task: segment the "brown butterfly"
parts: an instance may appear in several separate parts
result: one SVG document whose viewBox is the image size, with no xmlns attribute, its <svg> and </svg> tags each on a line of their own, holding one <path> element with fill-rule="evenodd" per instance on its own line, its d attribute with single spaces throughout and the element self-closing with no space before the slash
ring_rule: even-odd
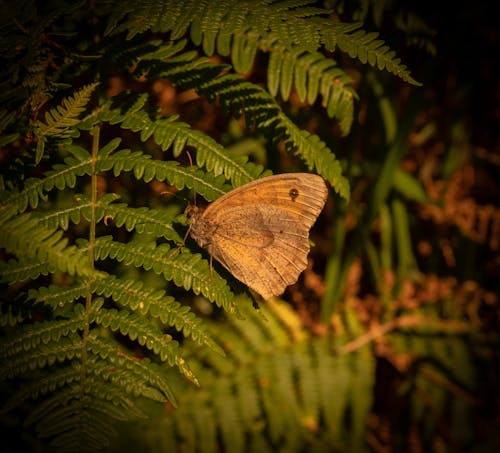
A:
<svg viewBox="0 0 500 453">
<path fill-rule="evenodd" d="M 309 231 L 323 208 L 327 198 L 328 191 L 325 181 L 320 176 L 304 173 L 292 173 L 265 177 L 246 184 L 227 193 L 212 203 L 204 210 L 196 206 L 188 206 L 185 213 L 190 219 L 190 234 L 201 247 L 205 249 L 238 279 L 257 292 L 265 299 L 282 294 L 286 287 L 296 282 L 300 273 L 307 267 L 307 258 L 310 248 L 308 240 Z"/>
</svg>

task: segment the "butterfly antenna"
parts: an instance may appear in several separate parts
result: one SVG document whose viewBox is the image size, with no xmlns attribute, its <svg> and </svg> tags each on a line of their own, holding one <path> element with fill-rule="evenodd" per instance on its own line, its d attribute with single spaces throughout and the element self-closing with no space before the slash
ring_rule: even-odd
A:
<svg viewBox="0 0 500 453">
<path fill-rule="evenodd" d="M 194 179 L 194 167 L 192 157 L 189 151 L 186 151 L 190 164 L 190 168 L 192 172 L 192 180 L 193 192 L 193 196 L 194 206 L 196 206 L 196 193 Z"/>
</svg>

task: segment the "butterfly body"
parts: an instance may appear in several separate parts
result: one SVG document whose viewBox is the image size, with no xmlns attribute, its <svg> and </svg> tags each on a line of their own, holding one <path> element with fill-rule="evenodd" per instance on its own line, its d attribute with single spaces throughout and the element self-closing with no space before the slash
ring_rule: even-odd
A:
<svg viewBox="0 0 500 453">
<path fill-rule="evenodd" d="M 227 193 L 212 203 L 204 210 L 194 206 L 187 207 L 186 213 L 190 219 L 190 234 L 197 243 L 229 270 L 235 277 L 253 289 L 265 299 L 282 294 L 286 286 L 296 282 L 300 273 L 307 267 L 307 256 L 310 250 L 308 239 L 309 231 L 325 204 L 328 191 L 324 180 L 317 175 L 301 173 L 291 173 L 266 177 L 246 184 Z"/>
</svg>

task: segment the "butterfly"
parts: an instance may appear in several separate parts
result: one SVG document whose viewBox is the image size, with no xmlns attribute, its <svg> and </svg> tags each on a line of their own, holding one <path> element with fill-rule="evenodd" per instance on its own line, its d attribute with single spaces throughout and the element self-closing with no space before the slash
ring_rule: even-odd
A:
<svg viewBox="0 0 500 453">
<path fill-rule="evenodd" d="M 203 209 L 196 206 L 188 206 L 185 212 L 190 220 L 189 232 L 192 238 L 236 278 L 261 295 L 264 300 L 283 294 L 286 287 L 296 282 L 299 276 L 307 265 L 307 258 L 310 248 L 308 238 L 310 230 L 325 205 L 328 193 L 328 188 L 323 178 L 317 175 L 304 173 L 290 173 L 265 177 L 246 184 L 227 193 Z"/>
</svg>

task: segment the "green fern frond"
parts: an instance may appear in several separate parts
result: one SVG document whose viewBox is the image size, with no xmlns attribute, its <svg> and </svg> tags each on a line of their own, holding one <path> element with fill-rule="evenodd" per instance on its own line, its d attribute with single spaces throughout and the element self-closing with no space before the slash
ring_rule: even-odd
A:
<svg viewBox="0 0 500 453">
<path fill-rule="evenodd" d="M 46 344 L 56 342 L 61 338 L 73 334 L 82 329 L 83 315 L 83 310 L 79 310 L 79 314 L 71 319 L 59 321 L 59 320 L 41 322 L 30 325 L 26 325 L 16 331 L 16 335 L 12 338 L 8 338 L 0 344 L 0 356 L 7 358 L 38 348 L 42 344 Z"/>
<path fill-rule="evenodd" d="M 122 128 L 140 132 L 141 141 L 147 141 L 151 136 L 164 152 L 172 147 L 174 157 L 178 157 L 187 146 L 196 149 L 196 161 L 198 166 L 203 167 L 217 176 L 223 174 L 226 178 L 231 180 L 235 187 L 251 181 L 262 173 L 262 167 L 249 162 L 247 157 L 234 155 L 229 150 L 225 149 L 212 138 L 198 131 L 192 130 L 188 124 L 177 121 L 178 116 L 174 115 L 168 118 L 159 118 L 154 120 L 144 111 L 139 110 L 146 100 L 146 96 L 141 96 L 129 110 L 124 113 L 120 110 L 114 109 L 100 115 L 102 119 L 108 121 L 112 124 L 119 124 Z M 184 74 L 193 74 L 192 66 L 188 65 L 181 73 L 176 65 L 174 68 L 176 80 Z M 198 66 L 198 71 L 202 67 L 214 68 L 213 65 Z M 173 75 L 166 71 L 163 76 Z"/>
<path fill-rule="evenodd" d="M 148 314 L 160 320 L 169 326 L 175 327 L 177 331 L 182 331 L 185 337 L 190 337 L 197 343 L 206 345 L 211 349 L 223 355 L 223 351 L 208 334 L 201 321 L 195 314 L 191 312 L 189 307 L 183 306 L 172 297 L 166 296 L 164 290 L 151 290 L 145 289 L 143 283 L 139 281 L 119 279 L 111 276 L 110 277 L 94 281 L 92 290 L 97 294 L 112 298 L 121 305 L 129 307 L 133 310 L 137 311 L 143 315 Z"/>
<path fill-rule="evenodd" d="M 214 2 L 206 0 L 202 1 L 191 0 L 180 3 L 171 1 L 158 3 L 151 1 L 137 2 L 127 10 L 118 10 L 111 18 L 107 32 L 120 33 L 127 30 L 129 39 L 142 32 L 149 30 L 156 32 L 171 32 L 171 39 L 178 39 L 184 35 L 190 26 L 193 39 L 199 43 L 202 36 L 207 35 L 204 45 L 209 51 L 212 47 L 218 33 L 228 34 L 232 36 L 241 34 L 249 28 L 253 28 L 260 35 L 266 34 L 270 31 L 281 36 L 284 43 L 295 44 L 306 39 L 308 44 L 314 51 L 319 45 L 320 37 L 314 26 L 305 22 L 303 18 L 325 14 L 325 10 L 311 7 L 305 8 L 301 7 L 312 3 L 309 1 L 294 2 L 284 1 L 271 4 L 265 1 L 252 1 L 226 0 Z M 213 18 L 213 25 L 209 22 L 208 18 Z M 218 41 L 224 41 L 223 37 Z"/>
<path fill-rule="evenodd" d="M 142 383 L 135 377 L 128 376 L 128 379 L 115 379 L 119 373 L 125 378 L 126 372 L 116 370 L 114 371 L 109 371 L 109 366 L 107 366 L 109 377 L 102 379 L 93 378 L 89 384 L 91 389 L 90 393 L 98 396 L 102 396 L 108 401 L 112 402 L 113 406 L 120 409 L 123 414 L 113 414 L 112 418 L 121 419 L 148 419 L 147 415 L 135 402 L 133 397 L 151 395 L 151 387 L 138 388 L 132 389 L 133 383 L 141 387 Z M 165 397 L 156 390 L 155 397 L 150 399 L 160 402 L 165 402 Z M 103 378 L 105 373 L 101 374 L 92 370 L 92 374 Z M 99 363 L 106 368 L 106 363 Z M 109 381 L 113 384 L 109 386 Z M 127 384 L 124 383 L 128 380 Z"/>
<path fill-rule="evenodd" d="M 247 305 L 241 307 L 246 319 L 240 320 L 230 317 L 224 329 L 220 329 L 220 323 L 214 324 L 221 342 L 226 345 L 227 357 L 223 360 L 213 354 L 193 349 L 192 360 L 211 364 L 210 371 L 206 373 L 200 370 L 205 392 L 197 397 L 188 389 L 180 395 L 179 408 L 175 413 L 160 417 L 156 424 L 162 436 L 150 437 L 148 442 L 163 450 L 175 450 L 187 442 L 191 450 L 220 448 L 229 449 L 236 446 L 259 445 L 259 451 L 273 451 L 284 448 L 288 451 L 307 451 L 314 447 L 319 451 L 331 451 L 332 447 L 340 448 L 348 443 L 363 447 L 365 431 L 361 432 L 360 420 L 367 421 L 370 400 L 363 406 L 357 402 L 354 392 L 366 392 L 361 387 L 362 379 L 367 388 L 373 390 L 373 373 L 374 359 L 368 346 L 359 354 L 355 352 L 344 356 L 335 354 L 335 340 L 331 335 L 315 338 L 309 336 L 294 313 L 283 304 L 272 302 L 261 308 L 260 314 Z M 142 446 L 145 439 L 139 426 L 138 438 Z M 255 429 L 256 419 L 261 422 L 259 430 Z M 172 430 L 178 435 L 163 435 Z M 270 319 L 274 327 L 270 328 L 266 325 Z M 360 372 L 367 373 L 357 379 Z M 290 330 L 292 324 L 298 326 Z M 342 423 L 347 418 L 349 423 Z"/>
<path fill-rule="evenodd" d="M 78 281 L 68 286 L 52 285 L 45 287 L 40 287 L 37 289 L 30 289 L 28 293 L 28 300 L 50 307 L 55 311 L 59 308 L 63 308 L 69 304 L 85 297 L 88 291 L 87 283 Z"/>
<path fill-rule="evenodd" d="M 224 177 L 215 178 L 209 174 L 182 167 L 175 161 L 167 162 L 152 160 L 150 156 L 138 151 L 122 150 L 112 153 L 119 145 L 121 139 L 113 139 L 99 151 L 99 159 L 96 165 L 97 171 L 107 171 L 112 169 L 116 177 L 123 171 L 133 171 L 136 178 L 143 179 L 148 182 L 155 178 L 159 180 L 166 180 L 180 189 L 186 187 L 195 188 L 196 192 L 201 194 L 208 200 L 212 200 L 224 194 L 229 189 L 222 190 Z M 83 148 L 76 145 L 67 144 L 65 149 L 70 152 L 73 156 L 65 158 L 65 164 L 55 164 L 52 170 L 46 172 L 44 179 L 31 178 L 26 181 L 24 190 L 20 192 L 4 192 L 3 197 L 3 204 L 15 206 L 18 212 L 23 212 L 29 206 L 36 209 L 40 201 L 46 199 L 46 193 L 54 188 L 61 190 L 67 187 L 74 187 L 77 177 L 91 174 L 91 155 Z"/>
<path fill-rule="evenodd" d="M 183 306 L 172 297 L 166 296 L 164 290 L 148 290 L 143 288 L 143 283 L 139 281 L 119 279 L 113 276 L 92 281 L 91 289 L 92 293 L 109 297 L 124 307 L 129 307 L 143 316 L 147 314 L 159 319 L 164 323 L 183 333 L 186 338 L 190 337 L 196 342 L 207 346 L 220 354 L 225 355 L 222 350 L 208 334 L 201 321 L 187 306 Z M 51 285 L 47 287 L 41 287 L 36 290 L 31 289 L 28 294 L 28 300 L 48 306 L 55 310 L 60 309 L 68 304 L 85 297 L 89 289 L 86 282 L 80 282 L 72 285 L 63 287 L 56 285 Z M 13 350 L 9 343 L 1 347 L 6 349 Z M 71 321 L 65 321 L 70 325 Z"/>
<path fill-rule="evenodd" d="M 104 194 L 94 206 L 96 223 L 104 220 L 108 225 L 111 221 L 118 227 L 124 226 L 127 231 L 133 231 L 150 234 L 156 237 L 163 237 L 176 243 L 182 243 L 182 239 L 173 227 L 172 223 L 185 223 L 185 215 L 173 215 L 164 209 L 134 208 L 129 207 L 124 203 L 112 203 L 121 197 L 115 194 Z M 35 215 L 42 224 L 49 228 L 60 228 L 67 231 L 70 223 L 77 224 L 83 219 L 91 222 L 91 214 L 92 204 L 90 200 L 82 195 L 75 195 L 76 205 L 52 211 L 39 212 Z"/>
<path fill-rule="evenodd" d="M 81 147 L 69 145 L 65 148 L 73 155 L 65 158 L 63 164 L 55 164 L 52 169 L 44 173 L 44 178 L 30 178 L 26 180 L 22 191 L 6 191 L 1 194 L 3 203 L 7 205 L 16 207 L 17 212 L 22 213 L 29 207 L 36 208 L 41 200 L 46 201 L 47 197 L 47 193 L 54 189 L 62 190 L 66 188 L 74 188 L 78 177 L 91 174 L 91 157 L 89 153 Z M 110 143 L 115 147 L 119 145 L 119 140 L 114 140 Z"/>
<path fill-rule="evenodd" d="M 2 407 L 1 412 L 6 413 L 19 406 L 27 400 L 31 399 L 35 400 L 50 393 L 54 393 L 57 390 L 80 379 L 81 375 L 81 370 L 78 362 L 69 362 L 69 364 L 61 369 L 55 370 L 43 377 L 28 383 L 19 390 L 13 393 Z"/>
<path fill-rule="evenodd" d="M 84 110 L 90 99 L 91 94 L 99 83 L 93 83 L 84 87 L 73 95 L 63 99 L 61 104 L 45 113 L 45 123 L 39 121 L 34 124 L 34 130 L 38 141 L 35 162 L 39 163 L 43 155 L 47 137 L 70 138 L 74 138 L 79 136 L 79 132 L 75 127 L 80 121 L 79 116 Z"/>
<path fill-rule="evenodd" d="M 173 339 L 170 335 L 164 334 L 156 327 L 143 317 L 125 310 L 107 309 L 101 308 L 96 314 L 94 320 L 97 324 L 105 327 L 109 327 L 112 331 L 118 331 L 123 335 L 127 336 L 133 341 L 137 341 L 140 345 L 144 346 L 159 355 L 162 361 L 167 361 L 171 366 L 175 364 L 185 376 L 190 379 L 195 379 L 193 374 L 180 354 L 179 343 Z"/>
<path fill-rule="evenodd" d="M 158 402 L 165 402 L 167 399 L 165 393 L 152 386 L 148 380 L 143 378 L 143 370 L 133 369 L 128 369 L 122 366 L 118 367 L 111 364 L 109 360 L 103 360 L 94 356 L 90 358 L 91 367 L 90 372 L 96 376 L 95 385 L 106 386 L 108 382 L 112 384 L 110 387 L 110 393 L 107 394 L 118 400 L 123 396 L 123 403 L 131 407 L 135 406 L 131 399 L 141 397 L 145 397 Z M 116 393 L 115 397 L 112 393 Z"/>
<path fill-rule="evenodd" d="M 59 138 L 74 137 L 76 132 L 74 126 L 80 122 L 79 116 L 85 109 L 93 92 L 99 83 L 93 83 L 83 87 L 72 96 L 63 99 L 60 105 L 52 109 L 45 113 L 45 123 L 39 122 L 35 124 L 39 129 L 41 134 L 46 137 L 54 136 Z"/>
<path fill-rule="evenodd" d="M 7 283 L 13 283 L 28 280 L 33 280 L 37 278 L 41 275 L 47 276 L 48 275 L 55 272 L 56 268 L 53 264 L 47 261 L 41 262 L 35 259 L 25 259 L 19 260 L 11 259 L 6 262 L 0 261 L 0 282 Z"/>
<path fill-rule="evenodd" d="M 98 399 L 104 396 L 115 405 L 119 403 L 129 409 L 135 406 L 130 400 L 122 397 L 124 391 L 129 394 L 137 396 L 145 396 L 158 401 L 165 401 L 165 396 L 175 405 L 175 399 L 165 379 L 147 359 L 138 361 L 117 349 L 117 344 L 113 345 L 110 340 L 105 341 L 91 335 L 89 343 L 90 350 L 101 357 L 90 356 L 91 365 L 88 370 L 96 376 L 86 387 L 85 393 L 95 393 L 97 386 L 105 390 L 104 381 L 110 381 L 122 389 L 110 395 L 111 387 L 105 392 L 94 394 Z M 69 365 L 22 389 L 11 397 L 7 405 L 2 410 L 6 411 L 20 404 L 29 397 L 33 398 L 50 393 L 68 385 L 71 387 L 80 382 L 83 375 L 80 362 L 72 362 L 72 358 L 78 358 L 82 348 L 81 338 L 75 334 L 64 337 L 51 339 L 50 343 L 33 345 L 36 350 L 31 354 L 21 353 L 9 356 L 9 363 L 4 364 L 0 370 L 0 376 L 11 378 L 20 374 L 25 376 L 28 369 L 35 370 L 43 367 L 56 361 L 63 362 L 69 359 Z M 48 400 L 57 405 L 64 401 L 64 395 L 71 397 L 78 398 L 81 391 L 75 393 L 67 389 L 56 393 Z M 196 384 L 195 380 L 183 360 L 179 359 L 179 365 L 183 367 L 188 377 Z M 51 410 L 50 404 L 46 400 L 37 411 Z M 135 410 L 140 416 L 142 412 L 137 408 Z M 42 327 L 47 323 L 39 323 Z M 86 380 L 92 379 L 87 375 Z M 15 343 L 12 348 L 17 349 Z"/>
<path fill-rule="evenodd" d="M 396 54 L 378 38 L 379 34 L 375 32 L 369 33 L 363 30 L 359 30 L 352 31 L 348 29 L 347 34 L 344 29 L 339 34 L 337 30 L 327 31 L 325 26 L 324 34 L 338 33 L 334 39 L 330 38 L 325 38 L 330 42 L 335 42 L 341 50 L 345 52 L 352 58 L 357 58 L 363 63 L 367 63 L 381 70 L 385 69 L 389 72 L 399 77 L 403 80 L 417 86 L 421 86 L 421 84 L 412 78 L 409 71 L 405 65 L 401 63 L 401 59 L 396 57 Z M 333 48 L 328 49 L 333 51 Z"/>
<path fill-rule="evenodd" d="M 134 152 L 127 150 L 121 150 L 111 155 L 100 159 L 97 163 L 97 168 L 101 171 L 113 169 L 114 176 L 118 176 L 122 171 L 133 171 L 134 176 L 138 179 L 142 179 L 148 182 L 154 179 L 161 181 L 165 180 L 176 187 L 181 190 L 185 187 L 191 188 L 197 193 L 204 197 L 207 201 L 211 201 L 221 196 L 229 190 L 229 186 L 225 185 L 225 178 L 221 175 L 217 177 L 210 173 L 202 172 L 194 167 L 188 168 L 181 166 L 177 161 L 161 161 L 153 159 L 150 156 L 138 151 Z"/>
<path fill-rule="evenodd" d="M 288 99 L 293 85 L 295 86 L 299 99 L 313 105 L 319 93 L 323 99 L 322 104 L 326 109 L 328 116 L 338 120 L 343 135 L 347 135 L 350 130 L 353 119 L 353 101 L 357 96 L 352 88 L 345 86 L 352 81 L 337 65 L 335 61 L 325 57 L 317 52 L 307 52 L 303 48 L 289 49 L 283 46 L 270 45 L 270 58 L 268 68 L 268 87 L 271 95 L 276 96 L 279 91 L 284 100 Z"/>
<path fill-rule="evenodd" d="M 51 444 L 53 448 L 63 449 L 67 451 L 96 451 L 109 444 L 110 435 L 116 434 L 116 429 L 111 422 L 110 415 L 117 415 L 123 419 L 123 413 L 117 414 L 116 410 L 111 403 L 104 403 L 101 399 L 86 395 L 82 398 L 82 393 L 79 386 L 74 386 L 62 394 L 66 401 L 61 402 L 61 394 L 45 400 L 26 418 L 26 425 L 35 424 L 40 437 L 52 437 Z"/>
<path fill-rule="evenodd" d="M 363 447 L 364 442 L 363 435 L 366 428 L 366 414 L 370 409 L 373 403 L 373 391 L 372 387 L 374 372 L 374 365 L 371 359 L 372 354 L 367 347 L 363 347 L 357 354 L 350 356 L 353 373 L 351 377 L 351 389 L 352 401 L 351 424 L 354 437 L 353 447 L 357 450 Z"/>
<path fill-rule="evenodd" d="M 327 180 L 331 183 L 336 192 L 345 199 L 349 201 L 350 193 L 350 188 L 348 180 L 342 174 L 341 164 L 330 151 L 324 142 L 321 141 L 318 136 L 309 134 L 308 132 L 299 129 L 287 118 L 283 115 L 282 123 L 286 128 L 288 138 L 286 142 L 287 148 L 292 149 L 296 149 L 296 153 L 300 155 L 309 167 L 310 169 L 314 169 Z"/>
<path fill-rule="evenodd" d="M 325 144 L 316 137 L 298 129 L 283 113 L 273 97 L 259 86 L 246 81 L 236 74 L 225 74 L 202 84 L 196 89 L 212 102 L 217 99 L 222 108 L 232 112 L 235 117 L 245 114 L 246 122 L 261 129 L 275 140 L 285 139 L 287 149 L 296 151 L 298 156 L 303 158 L 310 169 L 315 169 L 330 182 L 337 192 L 345 199 L 349 199 L 349 183 L 342 175 L 340 164 Z M 338 106 L 343 109 L 352 107 L 352 102 L 345 106 L 339 101 Z M 348 118 L 353 114 L 345 111 Z M 178 83 L 174 76 L 173 83 Z M 159 75 L 166 76 L 162 71 Z"/>
<path fill-rule="evenodd" d="M 28 214 L 24 214 L 14 218 L 10 221 L 3 223 L 0 227 L 0 247 L 5 249 L 8 253 L 14 253 L 19 257 L 25 260 L 37 260 L 41 263 L 47 262 L 52 266 L 71 275 L 99 276 L 100 273 L 90 268 L 86 260 L 82 260 L 81 252 L 74 245 L 68 246 L 68 240 L 63 237 L 62 231 L 46 228 L 41 225 L 37 219 Z"/>
<path fill-rule="evenodd" d="M 8 362 L 2 364 L 0 368 L 0 380 L 12 379 L 26 374 L 29 370 L 33 370 L 43 368 L 48 365 L 52 365 L 57 362 L 63 362 L 80 357 L 82 352 L 81 339 L 77 334 L 71 334 L 60 338 L 57 343 L 41 344 L 36 349 L 24 354 L 19 354 L 15 357 L 11 357 Z"/>
<path fill-rule="evenodd" d="M 317 377 L 318 389 L 320 393 L 321 411 L 325 419 L 325 424 L 330 427 L 328 435 L 332 445 L 342 445 L 344 441 L 342 432 L 340 428 L 343 424 L 344 419 L 349 407 L 351 395 L 350 390 L 350 385 L 352 374 L 349 362 L 349 356 L 345 355 L 334 356 L 329 354 L 324 355 L 324 351 L 331 347 L 327 338 L 323 338 L 313 343 L 312 347 L 315 351 L 315 357 L 322 357 L 317 363 Z M 331 385 L 332 376 L 335 376 L 335 386 Z"/>
<path fill-rule="evenodd" d="M 207 1 L 201 2 L 191 1 L 178 5 L 153 5 L 148 2 L 138 2 L 134 9 L 127 11 L 128 19 L 117 28 L 116 32 L 127 30 L 130 38 L 146 30 L 172 32 L 171 39 L 178 39 L 184 35 L 190 25 L 191 40 L 197 45 L 202 45 L 205 53 L 211 56 L 215 49 L 222 55 L 230 55 L 235 69 L 244 72 L 248 71 L 254 61 L 258 49 L 265 49 L 270 40 L 275 40 L 278 46 L 290 49 L 297 45 L 309 52 L 316 52 L 324 42 L 327 50 L 333 51 L 337 46 L 351 56 L 380 69 L 386 69 L 409 83 L 420 85 L 410 75 L 408 70 L 388 47 L 384 46 L 377 33 L 368 33 L 359 29 L 362 23 L 346 24 L 321 18 L 328 11 L 308 6 L 309 1 L 297 2 L 282 1 L 271 4 L 267 2 L 244 2 L 233 0 L 221 1 Z M 283 77 L 282 89 L 285 94 L 291 84 L 291 77 Z M 123 12 L 119 12 L 120 19 L 124 17 Z M 152 10 L 157 10 L 157 14 L 151 14 Z M 137 21 L 138 17 L 145 20 Z M 284 75 L 291 71 L 291 67 Z"/>
<path fill-rule="evenodd" d="M 96 240 L 95 249 L 96 259 L 102 259 L 111 258 L 129 265 L 140 266 L 147 270 L 152 269 L 155 273 L 163 275 L 166 280 L 172 281 L 178 286 L 188 290 L 192 289 L 195 294 L 203 294 L 206 298 L 227 310 L 232 312 L 234 309 L 232 305 L 234 296 L 225 281 L 215 271 L 211 271 L 206 261 L 198 254 L 192 254 L 184 250 L 179 253 L 178 249 L 172 249 L 166 244 L 159 245 L 153 244 L 136 243 L 132 242 L 124 244 L 113 241 L 111 237 L 101 237 Z"/>
<path fill-rule="evenodd" d="M 146 396 L 158 400 L 158 390 L 163 395 L 161 402 L 166 398 L 175 406 L 177 405 L 175 396 L 164 375 L 159 369 L 157 365 L 153 363 L 148 359 L 138 359 L 124 352 L 119 344 L 109 339 L 104 338 L 91 333 L 89 337 L 88 346 L 92 353 L 99 356 L 100 358 L 119 370 L 126 370 L 131 373 L 150 388 L 157 389 L 155 393 L 143 394 Z M 108 371 L 113 372 L 113 370 L 108 366 Z M 128 381 L 132 385 L 133 381 Z"/>
</svg>

